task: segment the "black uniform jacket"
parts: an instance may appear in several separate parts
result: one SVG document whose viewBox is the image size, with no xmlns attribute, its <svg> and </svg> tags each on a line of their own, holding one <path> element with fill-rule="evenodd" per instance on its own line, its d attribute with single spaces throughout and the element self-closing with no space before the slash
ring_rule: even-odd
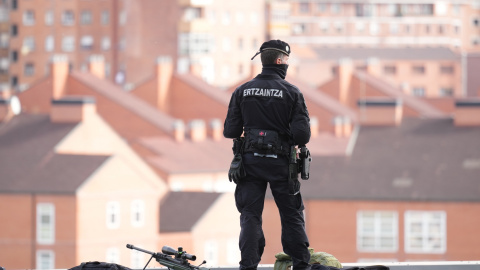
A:
<svg viewBox="0 0 480 270">
<path fill-rule="evenodd" d="M 224 129 L 223 133 L 226 138 L 235 138 L 240 137 L 245 129 L 259 129 L 274 130 L 288 136 L 292 145 L 305 145 L 309 142 L 310 136 L 310 128 L 308 111 L 302 94 L 297 87 L 289 83 L 281 77 L 274 71 L 264 68 L 261 74 L 257 75 L 254 79 L 238 87 L 232 95 L 224 125 Z M 244 161 L 247 174 L 258 177 L 267 177 L 271 180 L 284 179 L 288 176 L 288 156 L 282 156 L 277 158 L 255 157 L 252 152 L 244 155 Z"/>
</svg>

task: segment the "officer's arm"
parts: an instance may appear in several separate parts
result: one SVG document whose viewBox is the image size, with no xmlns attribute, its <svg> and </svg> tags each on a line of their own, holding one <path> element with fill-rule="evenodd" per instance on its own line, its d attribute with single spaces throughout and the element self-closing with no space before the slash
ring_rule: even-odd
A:
<svg viewBox="0 0 480 270">
<path fill-rule="evenodd" d="M 224 124 L 224 129 L 223 133 L 225 138 L 235 138 L 239 137 L 243 132 L 243 121 L 240 108 L 239 99 L 236 95 L 238 91 L 235 91 L 232 95 L 229 105 L 227 115 Z"/>
<path fill-rule="evenodd" d="M 292 112 L 292 119 L 290 125 L 291 132 L 296 145 L 305 145 L 309 142 L 311 134 L 310 127 L 310 121 L 308 112 L 304 98 L 302 94 L 300 93 L 294 106 Z"/>
</svg>

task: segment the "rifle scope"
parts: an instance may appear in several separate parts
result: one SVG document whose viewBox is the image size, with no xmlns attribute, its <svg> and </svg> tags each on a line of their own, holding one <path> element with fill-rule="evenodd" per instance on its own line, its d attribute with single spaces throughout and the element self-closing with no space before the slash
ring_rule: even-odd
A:
<svg viewBox="0 0 480 270">
<path fill-rule="evenodd" d="M 196 260 L 196 256 L 188 253 L 184 252 L 182 247 L 178 247 L 178 251 L 168 246 L 163 246 L 162 249 L 162 253 L 168 255 L 173 255 L 177 258 L 180 258 L 189 260 L 194 261 Z"/>
</svg>

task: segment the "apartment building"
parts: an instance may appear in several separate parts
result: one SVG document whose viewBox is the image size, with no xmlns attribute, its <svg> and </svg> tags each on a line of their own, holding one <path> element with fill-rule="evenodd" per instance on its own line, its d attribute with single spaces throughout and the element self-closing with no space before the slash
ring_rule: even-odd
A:
<svg viewBox="0 0 480 270">
<path fill-rule="evenodd" d="M 358 67 L 365 66 L 369 58 L 379 58 L 384 68 L 384 75 L 394 81 L 399 86 L 405 87 L 410 94 L 428 97 L 457 96 L 477 96 L 480 88 L 480 81 L 475 74 L 479 65 L 480 41 L 480 1 L 344 1 L 302 0 L 294 1 L 272 0 L 267 5 L 269 24 L 267 28 L 270 38 L 282 38 L 288 40 L 290 44 L 305 47 L 314 48 L 315 53 L 295 60 L 295 49 L 292 55 L 293 63 L 301 69 L 297 72 L 303 79 L 310 78 L 310 84 L 316 85 L 333 71 L 343 58 L 350 58 L 354 53 Z M 444 77 L 451 78 L 449 83 L 439 86 L 432 85 L 432 79 L 421 74 L 436 73 L 437 68 L 440 72 L 437 77 L 444 81 Z M 428 57 L 436 50 L 438 55 L 432 64 Z M 400 69 L 412 69 L 406 73 Z M 318 66 L 312 66 L 313 61 Z M 452 52 L 456 55 L 453 59 Z"/>
<path fill-rule="evenodd" d="M 264 1 L 256 1 L 250 0 L 246 3 L 234 1 L 216 1 L 212 0 L 192 1 L 166 0 L 162 1 L 146 0 L 119 1 L 115 0 L 69 0 L 27 1 L 9 0 L 4 2 L 2 21 L 7 21 L 9 35 L 4 35 L 4 47 L 8 44 L 10 57 L 3 57 L 9 70 L 9 86 L 19 91 L 26 89 L 32 83 L 49 73 L 49 62 L 54 54 L 66 54 L 70 61 L 70 68 L 74 70 L 84 70 L 91 55 L 102 55 L 105 59 L 105 76 L 111 81 L 123 86 L 128 90 L 152 76 L 150 66 L 155 63 L 155 59 L 161 55 L 171 57 L 176 68 L 183 72 L 194 70 L 196 74 L 208 82 L 218 86 L 227 86 L 242 79 L 250 73 L 249 59 L 258 48 L 264 38 L 264 26 L 263 19 Z"/>
</svg>

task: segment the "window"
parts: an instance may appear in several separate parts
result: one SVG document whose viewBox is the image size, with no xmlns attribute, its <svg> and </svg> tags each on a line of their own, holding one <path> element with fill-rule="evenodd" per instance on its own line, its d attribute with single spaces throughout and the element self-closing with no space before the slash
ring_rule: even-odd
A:
<svg viewBox="0 0 480 270">
<path fill-rule="evenodd" d="M 45 24 L 50 26 L 54 24 L 54 12 L 51 10 L 49 10 L 45 12 Z"/>
<path fill-rule="evenodd" d="M 413 66 L 412 69 L 412 73 L 415 74 L 424 74 L 425 72 L 425 68 L 424 66 L 416 65 L 417 66 Z"/>
<path fill-rule="evenodd" d="M 359 211 L 357 214 L 357 248 L 359 251 L 374 252 L 395 252 L 398 248 L 398 216 L 396 212 L 392 211 Z"/>
<path fill-rule="evenodd" d="M 15 50 L 11 52 L 11 59 L 13 63 L 17 62 L 18 60 L 18 51 Z"/>
<path fill-rule="evenodd" d="M 54 269 L 55 267 L 55 263 L 54 265 L 55 259 L 54 252 L 50 250 L 37 250 L 36 257 L 36 269 Z"/>
<path fill-rule="evenodd" d="M 119 227 L 120 225 L 120 206 L 119 202 L 113 201 L 112 202 L 108 202 L 106 208 L 106 222 L 107 228 L 114 229 Z"/>
<path fill-rule="evenodd" d="M 335 22 L 334 21 L 334 26 L 337 32 L 338 33 L 342 33 L 344 28 L 344 26 L 343 22 L 339 21 Z"/>
<path fill-rule="evenodd" d="M 454 67 L 451 65 L 447 65 L 449 66 L 441 66 L 440 69 L 440 73 L 445 74 L 453 74 L 454 72 Z"/>
<path fill-rule="evenodd" d="M 107 248 L 106 253 L 106 262 L 111 263 L 120 263 L 120 253 L 119 249 L 115 247 L 110 247 L 112 248 Z"/>
<path fill-rule="evenodd" d="M 454 91 L 453 88 L 449 87 L 442 87 L 441 89 L 440 87 L 439 95 L 443 97 L 448 96 L 453 96 Z"/>
<path fill-rule="evenodd" d="M 334 3 L 332 4 L 331 5 L 331 12 L 335 14 L 336 14 L 340 13 L 341 9 L 341 5 L 339 4 Z"/>
<path fill-rule="evenodd" d="M 62 39 L 62 50 L 65 52 L 73 52 L 75 49 L 75 40 L 74 36 L 64 36 Z"/>
<path fill-rule="evenodd" d="M 65 25 L 73 25 L 75 21 L 74 18 L 74 12 L 70 10 L 67 10 L 62 13 L 62 24 Z"/>
<path fill-rule="evenodd" d="M 380 29 L 379 28 L 379 24 L 374 22 L 370 23 L 369 31 L 370 29 L 370 34 L 375 35 L 377 35 L 378 34 Z"/>
<path fill-rule="evenodd" d="M 237 24 L 243 25 L 245 21 L 245 16 L 243 12 L 238 11 L 237 13 L 236 11 L 236 20 Z"/>
<path fill-rule="evenodd" d="M 388 65 L 390 66 L 384 66 L 384 74 L 391 75 L 395 75 L 397 71 L 396 66 L 392 66 Z"/>
<path fill-rule="evenodd" d="M 228 11 L 225 11 L 222 15 L 222 23 L 225 25 L 229 25 L 231 21 L 230 14 Z"/>
<path fill-rule="evenodd" d="M 86 50 L 91 50 L 93 49 L 93 45 L 94 41 L 92 36 L 82 36 L 81 40 L 80 41 L 80 45 L 81 49 Z"/>
<path fill-rule="evenodd" d="M 11 36 L 14 37 L 18 35 L 18 26 L 16 24 L 12 24 L 11 27 Z"/>
<path fill-rule="evenodd" d="M 472 23 L 474 27 L 479 27 L 480 25 L 480 18 L 477 17 L 477 18 L 472 19 Z"/>
<path fill-rule="evenodd" d="M 222 42 L 222 48 L 224 52 L 228 52 L 231 51 L 231 41 L 229 37 L 223 37 Z"/>
<path fill-rule="evenodd" d="M 293 26 L 293 32 L 296 34 L 300 34 L 305 33 L 306 29 L 306 28 L 305 24 L 299 23 L 301 24 L 297 24 Z"/>
<path fill-rule="evenodd" d="M 17 10 L 18 8 L 18 0 L 12 0 L 11 9 L 13 10 Z"/>
<path fill-rule="evenodd" d="M 9 61 L 8 58 L 0 58 L 0 74 L 8 74 L 9 65 Z"/>
<path fill-rule="evenodd" d="M 133 200 L 131 204 L 131 220 L 132 226 L 137 227 L 141 227 L 144 225 L 145 217 L 145 205 L 144 201 L 140 200 Z"/>
<path fill-rule="evenodd" d="M 193 20 L 201 18 L 201 8 L 197 7 L 188 7 L 184 9 L 182 19 L 187 22 L 193 21 Z"/>
<path fill-rule="evenodd" d="M 27 26 L 30 26 L 35 24 L 35 12 L 32 10 L 25 10 L 23 14 L 23 24 Z"/>
<path fill-rule="evenodd" d="M 107 51 L 105 50 L 109 50 L 111 46 L 111 42 L 109 37 L 107 36 L 105 37 L 103 37 L 101 43 L 101 49 Z"/>
<path fill-rule="evenodd" d="M 54 49 L 54 36 L 52 35 L 50 35 L 46 37 L 45 42 L 45 51 L 48 52 L 52 52 Z"/>
<path fill-rule="evenodd" d="M 24 75 L 27 76 L 33 76 L 35 71 L 34 66 L 34 64 L 32 63 L 25 63 L 24 70 Z"/>
<path fill-rule="evenodd" d="M 241 50 L 243 49 L 243 38 L 240 37 L 238 40 L 238 49 Z"/>
<path fill-rule="evenodd" d="M 327 10 L 327 4 L 323 3 L 317 3 L 317 10 L 322 13 L 326 12 Z"/>
<path fill-rule="evenodd" d="M 27 53 L 35 50 L 35 40 L 33 36 L 27 36 L 25 37 L 24 38 L 22 48 L 22 54 L 23 52 Z"/>
<path fill-rule="evenodd" d="M 82 25 L 87 25 L 92 23 L 92 15 L 91 11 L 87 10 L 85 10 L 81 12 L 80 21 Z"/>
<path fill-rule="evenodd" d="M 5 33 L 0 33 L 0 48 L 8 48 L 9 46 L 9 37 L 8 33 L 7 33 L 3 32 Z"/>
<path fill-rule="evenodd" d="M 127 12 L 124 10 L 122 10 L 119 15 L 119 19 L 118 17 L 119 21 L 119 25 L 125 25 L 127 20 Z"/>
<path fill-rule="evenodd" d="M 16 87 L 18 86 L 18 77 L 16 76 L 11 76 L 11 86 L 15 88 Z"/>
<path fill-rule="evenodd" d="M 0 22 L 9 22 L 10 18 L 9 17 L 9 10 L 5 8 L 1 9 L 0 10 Z"/>
<path fill-rule="evenodd" d="M 101 16 L 101 24 L 104 25 L 108 25 L 110 20 L 110 15 L 108 10 L 104 10 L 106 11 L 102 11 Z"/>
<path fill-rule="evenodd" d="M 227 254 L 227 261 L 228 263 L 233 265 L 238 263 L 240 260 L 240 255 L 238 245 L 238 239 L 236 238 L 232 238 L 227 241 L 227 250 L 226 248 Z"/>
<path fill-rule="evenodd" d="M 141 252 L 136 250 L 132 250 L 131 253 L 131 269 L 141 269 L 144 267 L 145 261 L 144 256 L 144 252 Z"/>
<path fill-rule="evenodd" d="M 399 28 L 398 24 L 393 23 L 391 24 L 390 25 L 390 33 L 393 34 L 397 34 L 399 32 Z"/>
<path fill-rule="evenodd" d="M 212 265 L 216 265 L 218 261 L 218 245 L 216 241 L 214 240 L 207 240 L 206 242 L 205 240 L 205 245 L 204 249 L 205 255 L 204 257 L 206 261 L 210 263 Z"/>
<path fill-rule="evenodd" d="M 207 33 L 182 33 L 179 37 L 179 50 L 181 55 L 207 54 L 212 50 L 214 45 L 213 41 L 213 37 Z"/>
<path fill-rule="evenodd" d="M 425 96 L 425 89 L 422 87 L 413 87 L 412 90 L 412 95 L 416 96 L 421 97 Z"/>
<path fill-rule="evenodd" d="M 326 21 L 322 21 L 319 26 L 321 30 L 323 33 L 327 33 L 327 32 L 329 28 L 329 23 Z M 301 31 L 303 31 L 302 29 Z"/>
<path fill-rule="evenodd" d="M 37 242 L 40 244 L 53 244 L 55 237 L 55 208 L 53 204 L 49 203 L 38 203 L 37 206 L 36 234 Z"/>
<path fill-rule="evenodd" d="M 309 13 L 310 9 L 309 11 L 310 6 L 309 8 L 310 3 L 308 2 L 300 2 L 299 5 L 299 9 L 300 13 Z"/>
<path fill-rule="evenodd" d="M 405 252 L 410 253 L 444 253 L 446 250 L 446 213 L 442 211 L 407 211 L 405 214 Z"/>
</svg>

